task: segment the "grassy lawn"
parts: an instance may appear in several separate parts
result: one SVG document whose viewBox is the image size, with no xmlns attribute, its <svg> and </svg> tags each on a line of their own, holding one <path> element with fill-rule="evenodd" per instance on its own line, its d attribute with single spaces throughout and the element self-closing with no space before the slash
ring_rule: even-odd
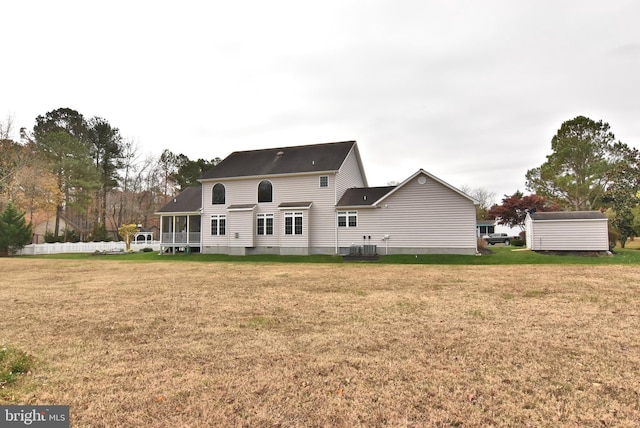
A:
<svg viewBox="0 0 640 428">
<path fill-rule="evenodd" d="M 489 247 L 490 254 L 479 256 L 451 255 L 397 255 L 381 256 L 378 261 L 364 263 L 395 264 L 424 264 L 447 265 L 498 265 L 547 264 L 616 265 L 640 265 L 640 240 L 630 241 L 625 249 L 616 248 L 611 256 L 592 257 L 582 256 L 563 256 L 542 254 L 530 251 L 525 248 L 507 247 L 501 245 Z M 29 256 L 36 258 L 80 259 L 125 260 L 140 262 L 173 261 L 206 262 L 247 262 L 272 263 L 276 262 L 289 263 L 343 263 L 342 258 L 337 256 L 323 255 L 301 256 L 262 255 L 250 256 L 238 256 L 203 254 L 194 253 L 190 254 L 179 253 L 174 255 L 169 254 L 161 255 L 155 252 L 139 253 L 96 256 L 92 254 L 61 254 L 41 256 Z"/>
<path fill-rule="evenodd" d="M 367 263 L 275 263 L 270 259 L 202 263 L 209 255 L 160 256 L 150 253 L 118 256 L 62 258 L 23 257 L 0 260 L 0 301 L 4 303 L 0 345 L 29 356 L 30 371 L 0 389 L 0 403 L 69 404 L 73 427 L 340 426 L 636 426 L 640 416 L 640 271 L 636 250 L 621 251 L 613 257 L 564 259 L 562 264 L 540 264 L 536 254 L 495 247 L 494 255 L 466 258 L 466 265 L 443 265 Z M 490 259 L 532 258 L 528 265 L 506 262 L 471 265 Z"/>
</svg>

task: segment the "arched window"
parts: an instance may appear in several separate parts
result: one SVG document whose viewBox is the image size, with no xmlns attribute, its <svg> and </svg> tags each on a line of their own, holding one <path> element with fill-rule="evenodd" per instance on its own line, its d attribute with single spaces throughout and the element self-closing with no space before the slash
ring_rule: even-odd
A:
<svg viewBox="0 0 640 428">
<path fill-rule="evenodd" d="M 273 191 L 271 182 L 267 180 L 264 180 L 259 183 L 258 188 L 258 202 L 273 202 L 273 194 L 272 196 Z"/>
<path fill-rule="evenodd" d="M 218 183 L 213 186 L 212 195 L 212 204 L 225 204 L 225 187 L 222 183 Z"/>
</svg>

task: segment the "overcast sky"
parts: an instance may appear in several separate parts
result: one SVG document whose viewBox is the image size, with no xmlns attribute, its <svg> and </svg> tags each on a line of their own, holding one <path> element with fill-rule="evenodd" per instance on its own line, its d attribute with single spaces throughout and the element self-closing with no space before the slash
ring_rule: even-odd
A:
<svg viewBox="0 0 640 428">
<path fill-rule="evenodd" d="M 390 0 L 254 1 L 19 1 L 3 2 L 1 32 L 3 62 L 0 85 L 0 121 L 12 115 L 15 128 L 32 128 L 38 115 L 67 106 L 88 117 L 101 116 L 120 129 L 123 137 L 136 140 L 146 154 L 159 154 L 164 149 L 187 155 L 190 159 L 224 157 L 233 151 L 350 140 L 357 140 L 370 186 L 402 181 L 421 168 L 457 187 L 484 188 L 500 197 L 524 189 L 526 170 L 541 165 L 551 151 L 550 142 L 562 123 L 579 115 L 608 122 L 618 139 L 640 149 L 640 4 L 637 0 L 513 1 Z"/>
</svg>

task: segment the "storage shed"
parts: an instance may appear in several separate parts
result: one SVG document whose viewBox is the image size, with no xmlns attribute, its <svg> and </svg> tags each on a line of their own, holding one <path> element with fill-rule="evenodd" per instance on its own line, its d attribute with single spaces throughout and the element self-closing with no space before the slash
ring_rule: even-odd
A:
<svg viewBox="0 0 640 428">
<path fill-rule="evenodd" d="M 537 251 L 609 251 L 608 226 L 608 218 L 599 211 L 577 211 L 573 212 L 529 212 L 525 220 L 527 248 Z"/>
</svg>

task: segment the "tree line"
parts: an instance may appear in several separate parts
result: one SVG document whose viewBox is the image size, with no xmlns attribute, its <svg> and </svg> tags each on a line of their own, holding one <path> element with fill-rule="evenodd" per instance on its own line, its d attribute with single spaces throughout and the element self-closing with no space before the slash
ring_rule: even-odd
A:
<svg viewBox="0 0 640 428">
<path fill-rule="evenodd" d="M 119 225 L 134 223 L 147 227 L 153 223 L 154 213 L 178 192 L 186 187 L 199 184 L 196 180 L 207 170 L 219 162 L 220 158 L 191 160 L 183 154 L 175 154 L 166 149 L 158 156 L 144 155 L 136 141 L 122 136 L 119 130 L 106 119 L 99 117 L 87 118 L 78 111 L 68 108 L 59 108 L 38 116 L 32 129 L 21 128 L 16 138 L 11 117 L 0 123 L 0 213 L 10 204 L 26 213 L 26 222 L 30 223 L 45 216 L 55 215 L 55 223 L 51 234 L 54 240 L 78 240 L 95 241 L 115 239 Z M 62 227 L 63 220 L 76 226 L 77 231 Z"/>
<path fill-rule="evenodd" d="M 207 170 L 219 162 L 220 158 L 191 160 L 186 156 L 165 150 L 158 156 L 143 156 L 134 140 L 123 138 L 118 129 L 101 117 L 85 118 L 80 112 L 67 108 L 59 108 L 37 117 L 32 130 L 20 129 L 18 139 L 13 138 L 12 118 L 0 123 L 0 213 L 11 203 L 13 207 L 26 213 L 27 223 L 31 223 L 37 215 L 55 213 L 54 240 L 104 240 L 115 238 L 115 231 L 120 225 L 135 223 L 147 227 L 155 218 L 154 213 L 179 191 L 189 186 L 198 184 L 197 179 Z M 617 140 L 607 123 L 579 116 L 563 123 L 551 140 L 551 152 L 542 165 L 526 172 L 526 189 L 532 193 L 526 196 L 518 190 L 513 195 L 504 195 L 501 204 L 491 204 L 494 194 L 483 189 L 462 189 L 481 202 L 477 208 L 477 219 L 496 219 L 500 225 L 521 226 L 528 210 L 547 211 L 567 210 L 571 211 L 600 210 L 608 214 L 612 228 L 623 248 L 628 238 L 640 235 L 640 154 L 638 150 Z M 62 217 L 77 226 L 80 232 L 60 228 Z M 13 208 L 7 217 L 15 216 Z"/>
<path fill-rule="evenodd" d="M 487 218 L 497 219 L 499 224 L 510 226 L 522 226 L 528 210 L 534 208 L 538 211 L 580 211 L 599 210 L 606 213 L 610 220 L 611 233 L 623 248 L 628 238 L 640 235 L 640 154 L 638 150 L 616 139 L 607 122 L 593 120 L 583 116 L 579 116 L 571 120 L 565 121 L 551 140 L 551 152 L 543 164 L 526 172 L 526 189 L 532 193 L 528 196 L 517 190 L 513 195 L 504 195 L 501 205 L 496 204 L 485 212 Z"/>
</svg>

